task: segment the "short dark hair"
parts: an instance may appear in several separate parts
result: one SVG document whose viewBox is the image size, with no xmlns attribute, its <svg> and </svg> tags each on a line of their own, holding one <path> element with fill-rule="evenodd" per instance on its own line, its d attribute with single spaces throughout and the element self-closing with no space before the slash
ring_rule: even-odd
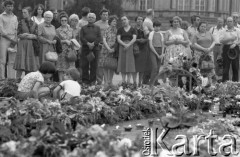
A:
<svg viewBox="0 0 240 157">
<path fill-rule="evenodd" d="M 14 5 L 16 3 L 12 0 L 6 0 L 3 2 L 3 6 L 6 7 L 8 5 Z"/>
<path fill-rule="evenodd" d="M 142 17 L 144 22 L 144 17 L 140 16 L 137 16 L 135 19 L 135 23 L 139 17 Z"/>
<path fill-rule="evenodd" d="M 42 16 L 43 17 L 45 10 L 45 8 L 43 4 L 38 4 L 34 9 L 33 16 L 37 16 L 38 15 L 38 11 L 37 13 L 39 7 L 42 8 L 43 11 Z"/>
<path fill-rule="evenodd" d="M 153 25 L 153 27 L 157 27 L 161 26 L 161 22 L 158 20 L 154 20 Z"/>
<path fill-rule="evenodd" d="M 88 14 L 89 12 L 90 14 L 90 8 L 86 7 L 84 7 L 83 9 L 82 7 L 81 14 L 83 16 L 87 16 Z"/>
<path fill-rule="evenodd" d="M 104 8 L 104 10 L 103 8 L 100 12 L 100 16 L 101 15 L 106 12 L 108 12 L 109 15 L 110 13 L 110 11 L 109 10 Z"/>
<path fill-rule="evenodd" d="M 27 10 L 29 14 L 30 13 L 32 12 L 32 8 L 29 6 L 25 7 L 21 10 Z"/>
<path fill-rule="evenodd" d="M 42 64 L 39 69 L 39 71 L 43 74 L 54 74 L 56 71 L 56 69 L 53 63 L 47 61 L 43 63 Z"/>
<path fill-rule="evenodd" d="M 116 15 L 111 15 L 108 20 L 108 24 L 110 25 L 113 20 L 116 20 L 117 22 L 118 18 Z"/>
<path fill-rule="evenodd" d="M 207 22 L 203 21 L 199 23 L 198 28 L 197 29 L 199 33 L 200 30 L 200 26 L 203 24 L 207 24 Z"/>
<path fill-rule="evenodd" d="M 80 79 L 80 72 L 75 68 L 71 68 L 67 70 L 66 73 L 67 74 L 71 76 L 74 81 L 76 81 Z"/>
<path fill-rule="evenodd" d="M 191 18 L 191 22 L 192 24 L 197 20 L 195 19 L 199 18 L 201 17 L 197 15 L 193 15 Z"/>
</svg>

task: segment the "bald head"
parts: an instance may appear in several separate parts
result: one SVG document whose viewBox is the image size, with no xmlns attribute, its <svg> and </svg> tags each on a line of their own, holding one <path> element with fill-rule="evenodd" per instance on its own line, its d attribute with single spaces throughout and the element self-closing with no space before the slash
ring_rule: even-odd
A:
<svg viewBox="0 0 240 157">
<path fill-rule="evenodd" d="M 88 22 L 90 23 L 94 23 L 96 20 L 96 14 L 92 13 L 89 13 L 87 17 L 88 17 Z"/>
</svg>

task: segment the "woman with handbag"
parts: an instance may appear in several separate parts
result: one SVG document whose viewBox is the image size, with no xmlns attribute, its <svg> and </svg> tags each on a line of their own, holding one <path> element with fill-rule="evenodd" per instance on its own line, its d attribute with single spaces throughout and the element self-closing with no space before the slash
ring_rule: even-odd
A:
<svg viewBox="0 0 240 157">
<path fill-rule="evenodd" d="M 211 83 L 213 75 L 214 77 L 215 75 L 214 69 L 213 54 L 213 49 L 215 45 L 215 42 L 213 37 L 211 33 L 206 30 L 207 26 L 207 23 L 205 22 L 200 22 L 199 26 L 198 27 L 198 33 L 194 36 L 193 41 L 194 46 L 195 48 L 194 55 L 194 59 L 201 71 L 201 73 L 203 76 L 207 76 L 210 82 Z"/>
<path fill-rule="evenodd" d="M 135 61 L 133 51 L 133 44 L 135 43 L 137 34 L 136 30 L 132 27 L 131 27 L 129 23 L 129 19 L 125 16 L 124 15 L 121 19 L 123 26 L 124 27 L 119 28 L 117 32 L 117 38 L 119 45 L 119 49 L 118 66 L 117 71 L 120 72 L 121 72 L 122 78 L 122 82 L 123 86 L 129 85 L 130 83 L 131 76 L 136 72 L 135 67 Z M 135 78 L 132 79 L 135 80 Z M 127 77 L 127 82 L 126 80 Z"/>
<path fill-rule="evenodd" d="M 116 27 L 118 18 L 114 15 L 115 16 L 110 16 L 108 21 L 109 25 L 109 26 L 105 31 L 103 38 L 103 46 L 101 54 L 102 54 L 101 58 L 99 60 L 99 67 L 103 67 L 104 79 L 105 80 L 104 85 L 105 87 L 112 86 L 112 81 L 114 73 L 114 72 L 117 68 L 117 59 L 114 57 L 115 49 L 117 34 L 117 29 Z"/>
<path fill-rule="evenodd" d="M 61 26 L 55 31 L 57 31 L 57 35 L 60 39 L 62 44 L 62 53 L 60 53 L 58 59 L 56 68 L 57 68 L 59 76 L 59 80 L 60 82 L 64 80 L 63 75 L 64 77 L 64 73 L 69 67 L 69 62 L 67 58 L 68 54 L 69 53 L 73 53 L 73 50 L 71 44 L 71 39 L 73 39 L 73 30 L 68 24 L 68 15 L 65 13 L 61 14 L 60 13 L 60 18 Z"/>
<path fill-rule="evenodd" d="M 22 75 L 22 72 L 25 72 L 25 75 L 30 72 L 37 71 L 39 68 L 39 61 L 38 57 L 40 49 L 39 44 L 37 38 L 37 30 L 38 28 L 36 23 L 30 19 L 31 9 L 30 7 L 26 7 L 22 9 L 23 17 L 23 19 L 19 22 L 18 29 L 18 34 L 19 40 L 17 48 L 18 48 L 14 66 L 14 68 L 17 72 L 17 76 L 16 74 L 17 79 L 20 79 Z"/>
<path fill-rule="evenodd" d="M 55 27 L 51 24 L 51 22 L 53 18 L 53 13 L 50 11 L 46 11 L 44 14 L 44 21 L 42 24 L 38 25 L 38 36 L 40 43 L 40 51 L 39 58 L 40 64 L 41 64 L 46 61 L 50 61 L 54 63 L 56 62 L 58 57 L 57 56 L 55 44 L 57 43 L 57 40 L 55 40 L 56 35 L 56 31 Z"/>
</svg>

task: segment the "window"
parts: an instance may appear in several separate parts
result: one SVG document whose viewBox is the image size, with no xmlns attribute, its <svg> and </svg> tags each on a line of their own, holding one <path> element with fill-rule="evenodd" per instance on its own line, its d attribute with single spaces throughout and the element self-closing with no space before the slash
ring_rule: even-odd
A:
<svg viewBox="0 0 240 157">
<path fill-rule="evenodd" d="M 144 10 L 151 9 L 153 8 L 154 10 L 155 0 L 140 0 L 140 10 Z"/>
<path fill-rule="evenodd" d="M 190 10 L 190 0 L 178 0 L 178 10 L 184 11 L 185 10 Z"/>
<path fill-rule="evenodd" d="M 204 14 L 204 12 L 206 9 L 205 5 L 206 7 L 206 1 L 204 0 L 195 0 L 195 10 L 200 12 L 198 13 L 200 14 Z"/>
<path fill-rule="evenodd" d="M 140 10 L 146 10 L 146 5 L 145 0 L 140 0 Z"/>
<path fill-rule="evenodd" d="M 154 8 L 154 0 L 147 0 L 147 9 L 149 9 Z"/>
</svg>

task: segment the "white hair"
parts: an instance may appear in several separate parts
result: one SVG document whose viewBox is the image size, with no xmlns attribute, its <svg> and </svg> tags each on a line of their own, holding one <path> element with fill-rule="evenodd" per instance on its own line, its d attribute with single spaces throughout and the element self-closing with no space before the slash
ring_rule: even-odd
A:
<svg viewBox="0 0 240 157">
<path fill-rule="evenodd" d="M 94 13 L 88 13 L 88 16 L 86 17 L 93 16 L 96 18 L 96 14 Z"/>
<path fill-rule="evenodd" d="M 77 14 L 73 14 L 69 17 L 69 21 L 70 21 L 74 19 L 79 20 L 79 18 Z"/>
<path fill-rule="evenodd" d="M 47 11 L 45 12 L 44 13 L 44 17 L 47 15 L 51 15 L 49 16 L 53 17 L 53 13 L 51 11 Z"/>
</svg>

